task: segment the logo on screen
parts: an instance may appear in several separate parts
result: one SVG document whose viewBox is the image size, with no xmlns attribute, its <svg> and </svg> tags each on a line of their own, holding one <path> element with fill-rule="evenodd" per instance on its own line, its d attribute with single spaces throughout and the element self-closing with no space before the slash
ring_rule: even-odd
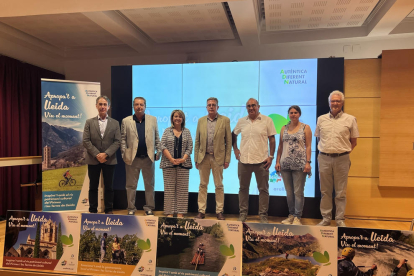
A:
<svg viewBox="0 0 414 276">
<path fill-rule="evenodd" d="M 284 82 L 284 84 L 307 84 L 306 80 L 307 70 L 305 69 L 292 69 L 284 70 L 282 69 L 280 73 L 282 75 L 282 79 Z"/>
</svg>

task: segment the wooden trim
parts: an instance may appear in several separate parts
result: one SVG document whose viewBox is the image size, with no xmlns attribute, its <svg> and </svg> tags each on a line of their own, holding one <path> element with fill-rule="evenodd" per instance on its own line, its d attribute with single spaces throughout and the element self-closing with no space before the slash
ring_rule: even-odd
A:
<svg viewBox="0 0 414 276">
<path fill-rule="evenodd" d="M 0 158 L 0 167 L 17 166 L 28 165 L 41 164 L 42 162 L 42 156 L 21 156 L 19 157 L 8 157 Z"/>
</svg>

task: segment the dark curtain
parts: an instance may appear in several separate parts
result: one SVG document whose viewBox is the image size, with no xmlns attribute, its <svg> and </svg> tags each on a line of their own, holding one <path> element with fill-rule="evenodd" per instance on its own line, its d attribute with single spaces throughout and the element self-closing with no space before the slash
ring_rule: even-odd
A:
<svg viewBox="0 0 414 276">
<path fill-rule="evenodd" d="M 65 79 L 63 75 L 28 64 L 19 61 L 5 56 L 0 56 L 0 157 L 38 156 L 42 155 L 41 148 L 41 138 L 42 134 L 41 121 L 41 78 L 58 79 Z M 35 182 L 36 179 L 41 171 L 41 165 L 30 165 L 26 166 L 22 166 L 0 167 L 0 216 L 4 216 L 7 210 L 34 210 L 35 196 L 36 191 L 35 188 L 21 188 L 20 184 Z"/>
</svg>

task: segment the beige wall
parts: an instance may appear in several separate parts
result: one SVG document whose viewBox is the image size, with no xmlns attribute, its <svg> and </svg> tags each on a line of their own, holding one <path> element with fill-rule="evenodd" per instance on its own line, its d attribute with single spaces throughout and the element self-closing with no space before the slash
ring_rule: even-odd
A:
<svg viewBox="0 0 414 276">
<path fill-rule="evenodd" d="M 414 218 L 414 189 L 401 187 L 379 187 L 380 165 L 380 151 L 381 83 L 382 59 L 362 59 L 360 60 L 345 60 L 345 86 L 344 90 L 346 95 L 345 112 L 356 116 L 360 132 L 360 136 L 357 146 L 351 155 L 351 169 L 349 174 L 348 183 L 346 216 L 398 218 Z"/>
</svg>

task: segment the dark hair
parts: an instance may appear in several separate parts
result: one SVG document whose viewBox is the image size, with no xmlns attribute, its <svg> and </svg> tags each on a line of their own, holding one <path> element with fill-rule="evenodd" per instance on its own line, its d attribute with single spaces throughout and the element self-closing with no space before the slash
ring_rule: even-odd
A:
<svg viewBox="0 0 414 276">
<path fill-rule="evenodd" d="M 106 237 L 107 237 L 107 233 L 104 233 L 103 236 Z"/>
<path fill-rule="evenodd" d="M 299 106 L 297 105 L 294 105 L 290 106 L 288 110 L 288 115 L 291 109 L 294 109 L 299 112 L 300 116 L 301 114 L 301 110 Z"/>
<path fill-rule="evenodd" d="M 185 115 L 183 111 L 181 110 L 173 110 L 170 117 L 171 126 L 173 127 L 174 126 L 173 119 L 175 113 L 177 113 L 182 117 L 182 121 L 181 126 L 183 130 L 185 126 Z"/>
<path fill-rule="evenodd" d="M 117 236 L 114 238 L 114 242 L 117 241 L 115 242 L 119 243 L 119 240 Z"/>
<path fill-rule="evenodd" d="M 108 97 L 106 96 L 99 96 L 96 100 L 96 104 L 98 104 L 98 101 L 101 99 L 103 99 L 107 101 L 109 107 L 110 105 L 110 101 Z"/>
<path fill-rule="evenodd" d="M 218 99 L 214 97 L 211 97 L 207 99 L 207 104 L 209 100 L 210 101 L 211 100 L 216 101 L 217 106 L 218 104 Z"/>
<path fill-rule="evenodd" d="M 144 105 L 146 106 L 146 101 L 144 97 L 135 97 L 133 101 L 133 106 L 135 102 L 135 100 L 139 99 L 144 101 Z"/>
</svg>

